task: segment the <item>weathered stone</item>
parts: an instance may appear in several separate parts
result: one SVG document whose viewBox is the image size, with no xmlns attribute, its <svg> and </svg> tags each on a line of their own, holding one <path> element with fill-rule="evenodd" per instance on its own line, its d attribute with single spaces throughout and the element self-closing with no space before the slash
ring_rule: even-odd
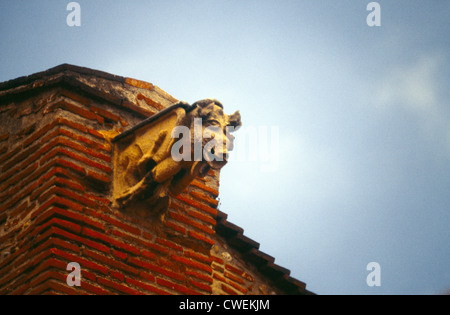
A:
<svg viewBox="0 0 450 315">
<path fill-rule="evenodd" d="M 226 133 L 226 127 L 238 128 L 241 124 L 239 111 L 229 116 L 223 113 L 223 107 L 221 103 L 215 100 L 203 100 L 190 105 L 180 102 L 125 133 L 121 134 L 113 140 L 115 147 L 114 170 L 114 198 L 117 206 L 122 207 L 145 208 L 163 210 L 167 207 L 168 194 L 178 195 L 196 178 L 205 176 L 211 169 L 219 170 L 226 164 L 227 148 L 233 146 L 226 143 L 231 141 Z M 203 155 L 208 139 L 203 138 L 205 130 L 214 125 L 216 131 L 222 134 L 216 135 L 222 142 L 222 152 L 215 152 L 213 146 L 211 150 L 213 158 L 207 159 Z M 177 140 L 174 136 L 174 132 L 178 127 L 183 127 L 189 132 L 182 137 L 189 136 L 188 147 L 182 148 L 185 150 L 189 149 L 190 153 L 184 152 L 181 160 L 175 159 L 173 147 Z M 202 156 L 198 159 L 195 155 L 196 147 L 195 139 L 200 131 L 201 147 Z M 201 119 L 200 129 L 196 129 L 195 119 Z"/>
</svg>

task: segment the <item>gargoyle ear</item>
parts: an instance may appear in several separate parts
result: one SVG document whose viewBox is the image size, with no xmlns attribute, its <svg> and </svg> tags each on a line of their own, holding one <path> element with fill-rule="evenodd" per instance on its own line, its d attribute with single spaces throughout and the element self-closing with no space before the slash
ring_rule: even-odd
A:
<svg viewBox="0 0 450 315">
<path fill-rule="evenodd" d="M 233 126 L 234 128 L 234 130 L 238 130 L 242 125 L 241 120 L 241 116 L 239 111 L 237 111 L 231 115 L 229 115 L 228 120 L 229 121 L 228 124 L 229 126 Z"/>
</svg>

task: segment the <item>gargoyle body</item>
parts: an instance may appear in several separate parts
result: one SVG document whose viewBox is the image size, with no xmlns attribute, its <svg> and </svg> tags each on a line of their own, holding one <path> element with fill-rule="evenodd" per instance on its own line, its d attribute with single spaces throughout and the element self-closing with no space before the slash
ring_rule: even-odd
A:
<svg viewBox="0 0 450 315">
<path fill-rule="evenodd" d="M 206 99 L 190 105 L 180 102 L 161 112 L 159 116 L 144 122 L 115 141 L 115 160 L 114 195 L 117 206 L 123 207 L 140 204 L 140 207 L 153 208 L 157 213 L 167 207 L 169 194 L 178 195 L 197 177 L 204 177 L 210 169 L 220 170 L 227 162 L 228 151 L 232 150 L 234 137 L 230 133 L 241 126 L 241 119 L 238 111 L 231 115 L 226 115 L 223 111 L 223 106 L 219 101 L 212 99 Z"/>
</svg>

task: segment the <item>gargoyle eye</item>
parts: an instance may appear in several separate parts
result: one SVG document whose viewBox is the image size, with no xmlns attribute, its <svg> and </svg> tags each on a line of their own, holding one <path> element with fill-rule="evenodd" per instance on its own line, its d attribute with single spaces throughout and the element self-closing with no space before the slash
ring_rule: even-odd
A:
<svg viewBox="0 0 450 315">
<path fill-rule="evenodd" d="M 215 125 L 220 126 L 220 122 L 216 120 L 212 119 L 213 120 L 207 120 L 207 123 L 210 125 Z"/>
</svg>

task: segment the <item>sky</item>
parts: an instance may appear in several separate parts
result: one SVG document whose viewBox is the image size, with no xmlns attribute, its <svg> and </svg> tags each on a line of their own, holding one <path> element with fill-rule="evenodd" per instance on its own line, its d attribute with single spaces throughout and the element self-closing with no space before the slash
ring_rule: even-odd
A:
<svg viewBox="0 0 450 315">
<path fill-rule="evenodd" d="M 276 258 L 275 263 L 291 271 L 291 276 L 306 283 L 308 289 L 318 294 L 392 295 L 441 294 L 450 291 L 450 88 L 450 0 L 413 0 L 377 1 L 378 8 L 368 7 L 370 0 L 251 0 L 95 1 L 79 0 L 80 26 L 68 26 L 67 17 L 75 11 L 67 10 L 68 0 L 0 0 L 0 82 L 42 71 L 63 63 L 68 63 L 151 82 L 178 99 L 192 103 L 203 98 L 216 98 L 222 102 L 228 114 L 240 109 L 243 127 L 235 133 L 235 147 L 229 162 L 221 171 L 219 209 L 228 214 L 228 220 L 244 229 L 244 235 L 260 243 L 260 250 Z M 371 262 L 377 263 L 377 269 L 366 268 Z"/>
</svg>

